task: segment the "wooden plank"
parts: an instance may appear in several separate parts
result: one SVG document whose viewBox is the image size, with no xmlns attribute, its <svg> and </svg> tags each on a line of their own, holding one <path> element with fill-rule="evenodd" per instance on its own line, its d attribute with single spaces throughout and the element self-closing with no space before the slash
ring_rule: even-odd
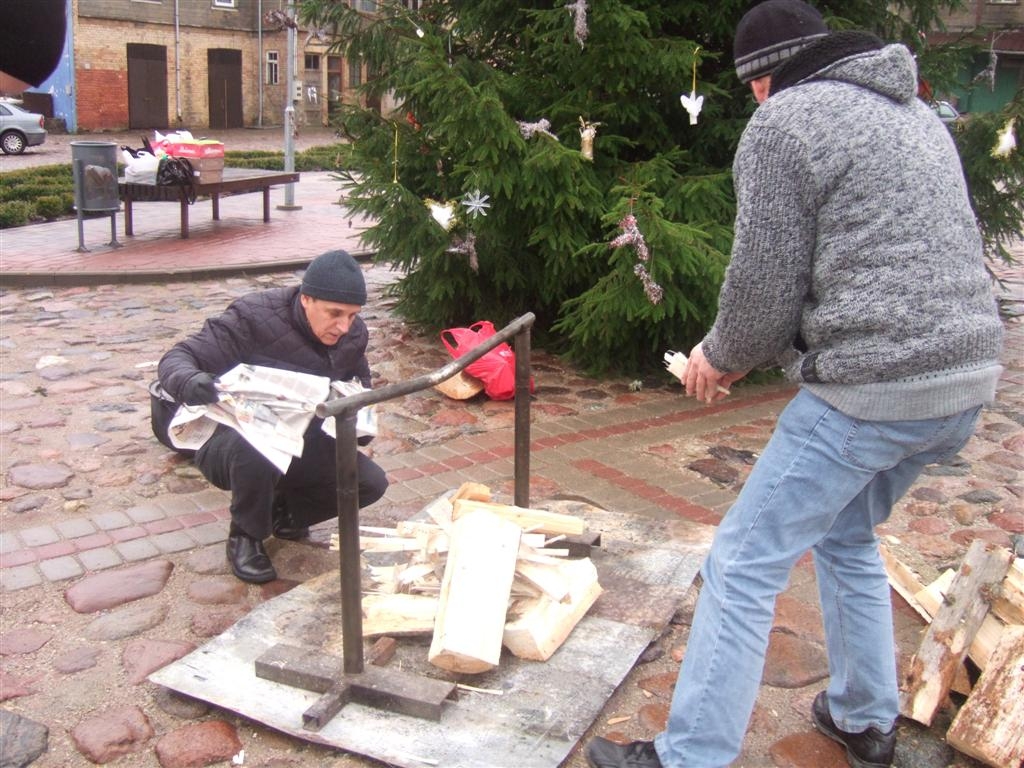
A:
<svg viewBox="0 0 1024 768">
<path fill-rule="evenodd" d="M 969 646 L 989 609 L 988 593 L 1005 578 L 1012 555 L 1008 550 L 977 540 L 970 547 L 942 605 L 933 619 L 905 677 L 901 692 L 901 712 L 904 716 L 930 726 L 935 713 L 947 696 L 958 667 L 966 656 Z"/>
<path fill-rule="evenodd" d="M 1007 627 L 998 645 L 994 650 L 988 667 L 979 679 L 972 694 L 961 708 L 946 735 L 947 741 L 957 750 L 997 768 L 1019 768 L 1024 762 L 1024 626 L 1012 625 Z"/>
<path fill-rule="evenodd" d="M 492 499 L 491 491 L 489 487 L 483 484 L 471 482 L 464 482 L 456 491 L 451 498 L 452 502 L 463 499 L 486 502 L 490 502 Z"/>
<path fill-rule="evenodd" d="M 548 534 L 565 534 L 578 535 L 583 533 L 585 525 L 583 519 L 575 516 L 508 505 L 475 501 L 467 499 L 461 499 L 454 502 L 453 520 L 469 512 L 479 510 L 485 510 L 511 521 L 527 532 L 540 532 Z"/>
<path fill-rule="evenodd" d="M 930 621 L 934 614 L 924 609 L 915 597 L 924 587 L 917 574 L 902 562 L 883 541 L 878 548 L 888 575 L 890 585 L 925 621 Z"/>
<path fill-rule="evenodd" d="M 557 601 L 546 595 L 527 601 L 517 609 L 520 615 L 505 625 L 503 643 L 516 657 L 546 662 L 562 644 L 576 625 L 584 616 L 602 592 L 594 565 L 590 559 L 566 560 L 561 566 L 562 575 L 569 581 L 569 600 Z"/>
<path fill-rule="evenodd" d="M 428 659 L 431 664 L 450 671 L 462 673 L 479 673 L 494 668 L 499 663 L 502 636 L 522 530 L 517 524 L 482 509 L 463 514 L 454 520 L 450 536 L 450 547 L 443 576 L 437 614 Z"/>
<path fill-rule="evenodd" d="M 565 602 L 569 600 L 570 594 L 570 582 L 568 576 L 559 568 L 563 563 L 553 564 L 545 564 L 533 563 L 519 560 L 516 565 L 516 575 L 522 578 L 529 584 L 535 587 L 555 602 Z"/>
</svg>

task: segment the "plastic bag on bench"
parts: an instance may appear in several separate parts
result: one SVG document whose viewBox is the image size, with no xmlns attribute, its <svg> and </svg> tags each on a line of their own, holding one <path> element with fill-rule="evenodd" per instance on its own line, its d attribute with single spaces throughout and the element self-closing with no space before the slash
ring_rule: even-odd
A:
<svg viewBox="0 0 1024 768">
<path fill-rule="evenodd" d="M 128 150 L 123 148 L 123 158 L 125 165 L 125 181 L 131 183 L 156 184 L 156 179 L 159 162 L 158 158 L 153 154 L 140 150 L 131 155 Z"/>
<path fill-rule="evenodd" d="M 160 157 L 156 178 L 156 183 L 162 185 L 173 185 L 180 186 L 185 190 L 188 203 L 193 203 L 196 198 L 194 186 L 194 172 L 191 164 L 187 159 L 168 156 Z"/>
</svg>

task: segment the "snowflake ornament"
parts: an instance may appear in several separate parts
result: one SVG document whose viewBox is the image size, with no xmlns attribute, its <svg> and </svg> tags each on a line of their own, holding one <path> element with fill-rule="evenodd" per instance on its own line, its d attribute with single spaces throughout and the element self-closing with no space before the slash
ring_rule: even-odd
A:
<svg viewBox="0 0 1024 768">
<path fill-rule="evenodd" d="M 480 190 L 476 189 L 471 193 L 467 194 L 461 205 L 466 206 L 466 213 L 474 218 L 487 215 L 487 210 L 490 206 L 489 195 L 482 194 Z"/>
</svg>

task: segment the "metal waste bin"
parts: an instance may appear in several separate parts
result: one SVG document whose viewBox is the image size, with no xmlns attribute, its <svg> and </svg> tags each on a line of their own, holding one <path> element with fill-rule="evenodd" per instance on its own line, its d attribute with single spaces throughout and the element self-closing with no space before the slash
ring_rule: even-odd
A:
<svg viewBox="0 0 1024 768">
<path fill-rule="evenodd" d="M 79 251 L 87 251 L 83 242 L 83 214 L 87 212 L 94 213 L 109 212 L 111 217 L 111 245 L 117 247 L 115 216 L 120 207 L 118 184 L 117 153 L 119 147 L 115 142 L 95 141 L 72 141 L 70 145 L 71 149 L 75 204 L 78 218 L 79 240 Z"/>
</svg>

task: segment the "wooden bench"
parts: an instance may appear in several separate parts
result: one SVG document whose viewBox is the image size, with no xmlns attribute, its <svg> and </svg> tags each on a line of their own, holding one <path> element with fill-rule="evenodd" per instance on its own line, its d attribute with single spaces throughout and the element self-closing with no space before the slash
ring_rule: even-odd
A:
<svg viewBox="0 0 1024 768">
<path fill-rule="evenodd" d="M 219 200 L 221 196 L 259 192 L 263 192 L 263 222 L 270 222 L 270 187 L 278 185 L 299 182 L 299 173 L 231 168 L 224 168 L 221 181 L 206 183 L 196 183 L 192 189 L 196 199 L 203 197 L 212 198 L 212 220 L 220 220 Z M 162 185 L 128 182 L 121 178 L 118 185 L 120 198 L 124 202 L 125 236 L 133 236 L 133 202 L 180 202 L 181 239 L 189 238 L 189 194 L 185 188 L 174 185 Z"/>
</svg>

